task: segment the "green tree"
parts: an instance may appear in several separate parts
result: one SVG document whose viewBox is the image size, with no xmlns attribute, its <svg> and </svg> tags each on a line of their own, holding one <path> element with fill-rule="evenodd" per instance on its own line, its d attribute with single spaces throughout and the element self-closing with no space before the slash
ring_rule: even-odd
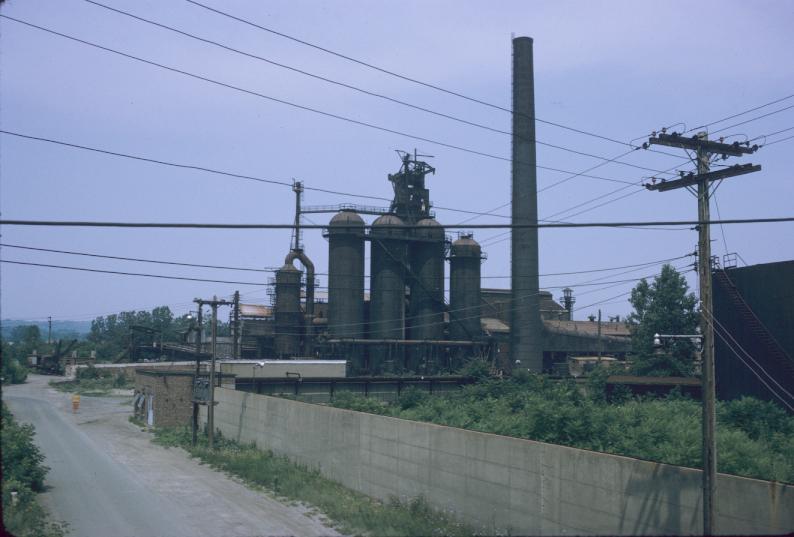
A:
<svg viewBox="0 0 794 537">
<path fill-rule="evenodd" d="M 18 344 L 34 347 L 41 344 L 42 342 L 40 331 L 38 326 L 34 325 L 21 325 L 13 328 L 10 336 L 10 340 Z"/>
<path fill-rule="evenodd" d="M 656 376 L 690 376 L 693 370 L 694 345 L 688 339 L 669 341 L 660 352 L 655 352 L 653 341 L 655 333 L 664 334 L 694 334 L 698 323 L 697 299 L 693 293 L 688 293 L 689 289 L 685 278 L 670 265 L 664 265 L 660 274 L 650 284 L 643 278 L 632 291 L 630 301 L 635 311 L 627 318 L 632 330 L 632 341 L 635 358 L 634 368 L 637 374 Z"/>
</svg>

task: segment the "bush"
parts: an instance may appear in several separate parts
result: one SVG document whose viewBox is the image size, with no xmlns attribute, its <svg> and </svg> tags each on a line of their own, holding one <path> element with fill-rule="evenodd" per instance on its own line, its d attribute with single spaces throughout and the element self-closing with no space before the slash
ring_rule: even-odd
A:
<svg viewBox="0 0 794 537">
<path fill-rule="evenodd" d="M 387 409 L 386 404 L 373 399 L 361 396 L 348 391 L 339 391 L 334 394 L 332 401 L 332 405 L 340 408 L 378 414 L 384 413 Z"/>
<path fill-rule="evenodd" d="M 424 402 L 429 396 L 428 392 L 413 386 L 403 390 L 398 400 L 398 404 L 402 410 L 413 408 Z"/>
<path fill-rule="evenodd" d="M 4 404 L 2 404 L 2 435 L 0 436 L 2 444 L 2 509 L 4 530 L 19 537 L 64 537 L 67 525 L 48 522 L 46 514 L 38 502 L 36 493 L 44 489 L 44 479 L 48 469 L 43 463 L 44 457 L 33 442 L 34 430 L 31 425 L 18 425 Z"/>
<path fill-rule="evenodd" d="M 28 372 L 28 370 L 24 367 L 15 359 L 9 359 L 8 361 L 4 360 L 2 374 L 4 383 L 17 384 L 25 383 Z"/>
<path fill-rule="evenodd" d="M 33 426 L 29 424 L 18 425 L 4 404 L 2 404 L 2 433 L 0 437 L 2 456 L 2 470 L 3 480 L 10 480 L 19 482 L 34 491 L 41 491 L 48 468 L 43 465 L 44 456 L 33 442 L 34 432 Z"/>
<path fill-rule="evenodd" d="M 490 377 L 490 367 L 486 361 L 481 359 L 473 359 L 459 370 L 459 375 L 472 377 L 478 381 L 480 381 Z"/>
<path fill-rule="evenodd" d="M 694 467 L 701 466 L 701 407 L 699 402 L 676 394 L 666 398 L 639 398 L 614 393 L 609 403 L 602 395 L 603 391 L 589 387 L 589 396 L 583 396 L 573 381 L 555 382 L 539 375 L 523 374 L 509 379 L 491 379 L 440 395 L 420 397 L 415 395 L 400 399 L 397 404 L 389 405 L 350 393 L 333 401 L 334 406 L 403 418 L 629 456 L 664 463 Z M 793 483 L 794 477 L 794 418 L 772 403 L 749 398 L 718 403 L 718 463 L 720 472 Z"/>
<path fill-rule="evenodd" d="M 100 370 L 96 368 L 93 364 L 89 364 L 86 368 L 78 368 L 76 376 L 77 380 L 91 380 L 98 379 L 102 376 Z"/>
</svg>

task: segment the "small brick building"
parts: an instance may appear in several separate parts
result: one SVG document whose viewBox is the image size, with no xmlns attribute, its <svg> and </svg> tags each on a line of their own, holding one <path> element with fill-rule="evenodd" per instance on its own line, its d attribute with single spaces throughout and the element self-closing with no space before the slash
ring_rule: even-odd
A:
<svg viewBox="0 0 794 537">
<path fill-rule="evenodd" d="M 193 380 L 195 372 L 190 370 L 174 370 L 136 369 L 135 374 L 135 387 L 134 410 L 136 416 L 151 426 L 164 427 L 190 425 L 192 416 L 192 394 Z"/>
</svg>

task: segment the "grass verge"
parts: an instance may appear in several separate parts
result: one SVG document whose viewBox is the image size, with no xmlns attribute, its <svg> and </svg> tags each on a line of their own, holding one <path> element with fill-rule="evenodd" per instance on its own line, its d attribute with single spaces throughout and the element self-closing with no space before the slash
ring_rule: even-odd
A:
<svg viewBox="0 0 794 537">
<path fill-rule="evenodd" d="M 155 429 L 155 442 L 166 447 L 173 446 L 182 447 L 193 456 L 217 469 L 225 471 L 242 479 L 246 484 L 268 490 L 281 497 L 311 505 L 323 512 L 341 532 L 357 535 L 393 536 L 436 535 L 465 536 L 474 534 L 474 530 L 451 516 L 431 508 L 422 497 L 405 502 L 394 498 L 387 502 L 378 501 L 325 478 L 316 470 L 295 464 L 285 457 L 257 449 L 253 444 L 243 445 L 217 435 L 215 450 L 208 448 L 206 437 L 200 434 L 198 446 L 191 446 L 191 432 L 187 427 Z"/>
</svg>

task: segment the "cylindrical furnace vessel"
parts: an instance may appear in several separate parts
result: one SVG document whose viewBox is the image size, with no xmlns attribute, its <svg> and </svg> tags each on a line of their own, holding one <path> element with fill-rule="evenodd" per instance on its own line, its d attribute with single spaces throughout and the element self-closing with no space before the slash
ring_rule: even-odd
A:
<svg viewBox="0 0 794 537">
<path fill-rule="evenodd" d="M 410 284 L 410 303 L 408 324 L 410 332 L 410 339 L 439 341 L 444 338 L 444 245 L 445 237 L 444 230 L 435 219 L 427 218 L 417 221 L 417 226 L 412 235 L 409 247 L 411 273 Z M 419 346 L 412 349 L 409 370 L 428 373 L 431 346 Z"/>
<path fill-rule="evenodd" d="M 301 272 L 291 264 L 286 264 L 276 272 L 275 292 L 276 296 L 275 313 L 275 325 L 274 350 L 277 357 L 284 358 L 300 355 L 300 336 L 302 328 L 302 314 L 300 306 Z"/>
<path fill-rule="evenodd" d="M 462 235 L 452 243 L 450 251 L 450 292 L 449 327 L 450 339 L 457 340 L 474 340 L 479 339 L 481 332 L 481 267 L 482 253 L 481 246 L 469 235 Z"/>
<path fill-rule="evenodd" d="M 373 222 L 370 235 L 371 246 L 370 293 L 370 339 L 405 339 L 405 273 L 406 255 L 405 230 L 400 227 L 405 224 L 399 217 L 390 214 L 381 216 Z M 369 356 L 369 373 L 376 374 L 382 372 L 385 362 L 390 359 L 396 369 L 402 368 L 403 348 L 398 346 L 393 349 L 382 345 L 371 345 Z"/>
<path fill-rule="evenodd" d="M 356 212 L 344 210 L 338 213 L 330 220 L 328 231 L 329 252 L 328 271 L 328 330 L 331 338 L 362 338 L 364 333 L 364 289 L 365 269 L 364 222 Z M 357 370 L 363 367 L 363 353 L 355 349 L 349 359 Z"/>
</svg>

